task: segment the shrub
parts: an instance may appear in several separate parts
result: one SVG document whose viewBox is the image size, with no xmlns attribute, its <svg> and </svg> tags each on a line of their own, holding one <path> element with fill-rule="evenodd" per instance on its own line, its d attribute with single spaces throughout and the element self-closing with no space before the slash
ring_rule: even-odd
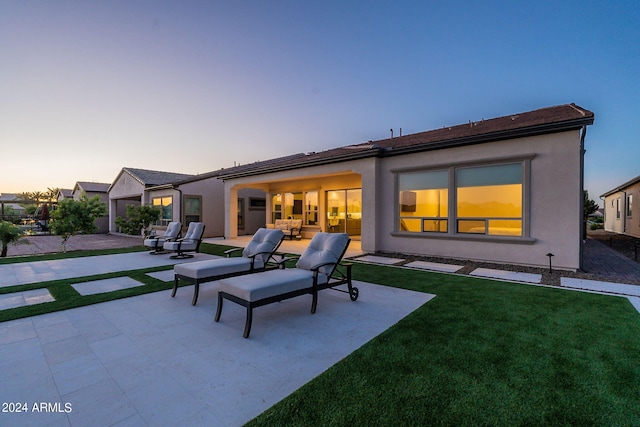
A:
<svg viewBox="0 0 640 427">
<path fill-rule="evenodd" d="M 7 221 L 0 221 L 0 242 L 2 245 L 0 253 L 0 257 L 6 257 L 8 249 L 8 245 L 18 243 L 19 239 L 24 235 L 24 232 L 17 226 Z"/>
<path fill-rule="evenodd" d="M 147 229 L 151 223 L 156 222 L 160 217 L 161 213 L 161 209 L 151 206 L 146 206 L 126 205 L 126 217 L 117 217 L 115 221 L 116 225 L 120 228 L 123 233 L 131 235 L 140 235 L 143 229 Z"/>
</svg>

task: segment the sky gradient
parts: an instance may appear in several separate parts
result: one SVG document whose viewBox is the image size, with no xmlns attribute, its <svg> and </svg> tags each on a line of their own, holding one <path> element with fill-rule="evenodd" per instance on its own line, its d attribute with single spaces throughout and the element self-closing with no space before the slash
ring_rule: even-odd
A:
<svg viewBox="0 0 640 427">
<path fill-rule="evenodd" d="M 195 174 L 306 151 L 316 151 L 388 137 L 391 129 L 406 134 L 573 102 L 595 113 L 595 123 L 586 132 L 585 185 L 593 198 L 640 174 L 640 152 L 637 127 L 640 117 L 640 1 L 431 2 L 397 1 L 31 1 L 0 0 L 0 192 L 43 191 L 50 187 L 72 188 L 77 181 L 113 182 L 122 166 Z"/>
</svg>

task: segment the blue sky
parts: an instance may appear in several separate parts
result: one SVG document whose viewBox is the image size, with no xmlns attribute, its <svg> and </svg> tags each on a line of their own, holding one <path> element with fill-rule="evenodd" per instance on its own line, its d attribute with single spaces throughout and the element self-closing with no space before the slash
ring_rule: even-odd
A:
<svg viewBox="0 0 640 427">
<path fill-rule="evenodd" d="M 422 1 L 65 1 L 0 0 L 0 192 L 42 191 L 49 187 L 71 188 L 77 181 L 112 182 L 123 166 L 196 174 L 304 151 L 315 151 L 388 137 L 389 129 L 406 134 L 572 102 L 595 112 L 595 124 L 588 129 L 585 182 L 592 198 L 640 174 L 638 128 L 640 109 L 640 1 L 563 1 L 499 2 Z"/>
</svg>

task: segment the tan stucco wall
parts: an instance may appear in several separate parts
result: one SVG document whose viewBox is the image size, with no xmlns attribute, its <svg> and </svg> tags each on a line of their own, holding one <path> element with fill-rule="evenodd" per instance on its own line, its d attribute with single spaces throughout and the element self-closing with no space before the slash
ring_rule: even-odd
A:
<svg viewBox="0 0 640 427">
<path fill-rule="evenodd" d="M 326 190 L 362 187 L 363 208 L 361 246 L 364 251 L 382 251 L 547 267 L 549 259 L 546 253 L 554 253 L 553 264 L 555 268 L 578 269 L 580 264 L 581 236 L 581 209 L 580 130 L 560 133 L 391 157 L 362 159 L 353 161 L 234 179 L 225 182 L 225 236 L 234 238 L 235 191 L 247 187 L 260 188 L 268 193 L 291 191 L 319 190 L 320 211 L 324 208 Z M 525 203 L 527 238 L 492 238 L 488 236 L 433 236 L 399 233 L 396 224 L 397 206 L 396 171 L 455 165 L 468 165 L 489 164 L 506 159 L 528 159 L 528 183 L 525 187 Z M 267 197 L 266 221 L 271 211 L 269 197 Z M 318 231 L 326 229 L 322 215 Z"/>
<path fill-rule="evenodd" d="M 629 186 L 613 194 L 606 196 L 604 201 L 605 217 L 605 230 L 618 233 L 623 233 L 638 237 L 640 237 L 640 182 Z M 628 194 L 632 196 L 631 216 L 627 216 L 627 198 Z M 620 218 L 617 218 L 616 209 L 616 202 L 618 202 L 620 207 Z"/>
<path fill-rule="evenodd" d="M 580 131 L 555 134 L 496 142 L 382 159 L 380 186 L 376 215 L 379 219 L 377 234 L 379 238 L 377 246 L 378 250 L 405 253 L 536 266 L 548 266 L 547 253 L 554 253 L 553 264 L 560 268 L 579 269 L 580 253 Z M 490 163 L 495 159 L 524 157 L 533 156 L 530 162 L 530 202 L 528 206 L 531 243 L 522 239 L 509 243 L 478 239 L 401 237 L 391 234 L 396 230 L 394 206 L 397 202 L 393 170 L 463 164 L 471 165 L 486 161 Z"/>
<path fill-rule="evenodd" d="M 173 220 L 179 220 L 184 224 L 182 229 L 186 231 L 184 208 L 184 196 L 201 196 L 202 221 L 205 225 L 204 237 L 223 237 L 225 226 L 224 186 L 224 182 L 214 177 L 197 181 L 185 183 L 176 188 L 164 188 L 145 192 L 144 204 L 151 204 L 154 197 L 173 196 Z M 259 227 L 264 226 L 264 211 L 250 211 L 246 208 L 245 217 L 245 228 L 239 233 L 253 234 Z M 264 197 L 264 193 L 256 190 L 247 189 L 240 191 L 240 197 L 246 198 L 247 204 L 249 195 L 256 197 Z"/>
</svg>

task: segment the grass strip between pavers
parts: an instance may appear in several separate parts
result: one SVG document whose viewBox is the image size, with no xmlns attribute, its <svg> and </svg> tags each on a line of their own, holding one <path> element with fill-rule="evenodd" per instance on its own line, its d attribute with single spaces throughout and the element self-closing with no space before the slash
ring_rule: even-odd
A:
<svg viewBox="0 0 640 427">
<path fill-rule="evenodd" d="M 474 425 L 511 426 L 534 425 L 640 425 L 640 316 L 626 298 L 609 296 L 394 267 L 354 263 L 353 273 L 356 280 L 435 294 L 433 299 L 249 423 L 253 426 L 311 425 L 335 426 Z M 12 287 L 12 291 L 47 287 L 59 301 L 0 311 L 0 321 L 10 313 L 17 313 L 22 317 L 167 289 L 172 285 L 145 275 L 149 272 L 172 268 L 167 266 L 140 270 Z M 127 275 L 142 282 L 143 286 L 102 294 L 81 296 L 69 285 L 80 282 Z M 220 255 L 229 247 L 202 244 L 201 252 Z"/>
<path fill-rule="evenodd" d="M 37 289 L 47 288 L 56 301 L 13 308 L 0 311 L 0 322 L 18 319 L 78 307 L 165 290 L 172 288 L 173 282 L 164 282 L 146 275 L 147 273 L 173 269 L 173 265 L 156 267 L 81 277 L 26 284 L 0 288 L 0 295 Z M 127 276 L 146 285 L 110 292 L 81 296 L 71 285 L 84 282 Z M 142 247 L 116 249 L 81 251 L 31 256 L 24 256 L 2 259 L 5 264 L 12 260 L 16 262 L 29 262 L 103 255 L 116 254 L 149 250 Z M 201 252 L 213 255 L 221 255 L 232 246 L 201 244 Z"/>
</svg>

